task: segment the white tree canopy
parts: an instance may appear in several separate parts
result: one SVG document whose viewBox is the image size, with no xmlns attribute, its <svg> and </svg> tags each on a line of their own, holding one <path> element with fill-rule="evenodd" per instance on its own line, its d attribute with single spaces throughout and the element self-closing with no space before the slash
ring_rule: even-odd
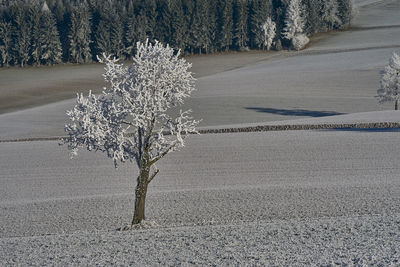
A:
<svg viewBox="0 0 400 267">
<path fill-rule="evenodd" d="M 73 155 L 77 154 L 78 148 L 83 147 L 89 150 L 98 150 L 106 153 L 108 157 L 113 158 L 116 167 L 118 162 L 135 161 L 141 169 L 143 164 L 149 167 L 169 152 L 183 146 L 185 134 L 197 133 L 195 128 L 199 121 L 193 120 L 190 116 L 190 110 L 180 113 L 175 119 L 166 113 L 172 107 L 179 106 L 194 90 L 194 79 L 188 69 L 192 66 L 181 58 L 179 52 L 175 54 L 173 49 L 156 41 L 154 45 L 147 41 L 143 43 L 137 43 L 137 52 L 130 67 L 118 63 L 117 59 L 104 55 L 99 61 L 106 64 L 104 78 L 108 85 L 99 97 L 91 93 L 87 96 L 78 95 L 76 107 L 66 113 L 72 121 L 64 127 L 69 136 L 65 141 Z"/>
<path fill-rule="evenodd" d="M 261 25 L 261 29 L 263 33 L 263 44 L 267 49 L 269 51 L 273 43 L 273 41 L 276 35 L 276 23 L 272 21 L 270 17 L 268 17 L 266 22 Z"/>
<path fill-rule="evenodd" d="M 400 98 L 400 56 L 394 52 L 389 61 L 389 65 L 385 66 L 384 70 L 382 72 L 380 83 L 380 89 L 376 92 L 378 92 L 378 97 L 380 102 L 393 101 L 397 102 Z"/>
<path fill-rule="evenodd" d="M 283 30 L 283 36 L 287 39 L 291 40 L 297 35 L 303 33 L 304 27 L 304 20 L 302 16 L 301 0 L 291 0 L 287 10 L 285 21 L 285 26 Z"/>
</svg>

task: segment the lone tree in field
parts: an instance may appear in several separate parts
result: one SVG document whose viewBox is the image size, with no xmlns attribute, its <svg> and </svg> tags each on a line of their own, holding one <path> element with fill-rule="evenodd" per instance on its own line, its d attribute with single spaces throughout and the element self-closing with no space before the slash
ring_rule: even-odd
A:
<svg viewBox="0 0 400 267">
<path fill-rule="evenodd" d="M 395 101 L 395 110 L 398 110 L 398 104 L 400 96 L 400 56 L 394 52 L 389 61 L 389 65 L 386 66 L 382 72 L 380 83 L 381 87 L 378 90 L 378 98 L 380 103 L 391 101 Z"/>
<path fill-rule="evenodd" d="M 175 54 L 173 49 L 156 41 L 154 45 L 147 41 L 143 43 L 137 42 L 137 51 L 131 66 L 126 67 L 117 60 L 105 55 L 99 61 L 106 64 L 104 78 L 109 85 L 99 97 L 89 92 L 89 96 L 78 95 L 76 107 L 66 113 L 72 121 L 66 125 L 65 130 L 70 136 L 64 140 L 73 155 L 77 154 L 78 148 L 83 147 L 90 151 L 101 151 L 114 161 L 115 168 L 119 162 L 133 161 L 137 164 L 139 171 L 135 193 L 135 204 L 132 225 L 141 223 L 145 218 L 145 202 L 148 185 L 158 173 L 155 163 L 168 153 L 184 146 L 184 140 L 188 133 L 197 133 L 195 128 L 199 121 L 194 120 L 190 115 L 190 110 L 184 112 L 180 111 L 174 119 L 166 113 L 171 108 L 181 105 L 184 101 L 194 90 L 194 79 L 188 69 L 192 66 L 179 56 L 179 52 Z"/>
</svg>

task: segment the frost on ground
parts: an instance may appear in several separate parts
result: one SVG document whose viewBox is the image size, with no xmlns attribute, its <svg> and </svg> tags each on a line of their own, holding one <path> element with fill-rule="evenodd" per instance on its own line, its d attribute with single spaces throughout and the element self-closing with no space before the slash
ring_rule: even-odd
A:
<svg viewBox="0 0 400 267">
<path fill-rule="evenodd" d="M 314 220 L 295 220 L 209 226 L 169 228 L 124 232 L 101 232 L 91 233 L 83 232 L 53 236 L 43 236 L 16 238 L 4 238 L 0 240 L 2 248 L 7 248 L 0 251 L 1 265 L 17 264 L 22 265 L 51 265 L 55 263 L 62 265 L 89 265 L 93 264 L 108 265 L 187 265 L 261 265 L 324 265 L 358 265 L 398 266 L 400 262 L 400 214 L 370 216 L 326 218 Z"/>
<path fill-rule="evenodd" d="M 123 231 L 116 230 L 130 222 L 132 214 L 133 192 L 137 170 L 125 165 L 115 171 L 110 162 L 101 155 L 82 153 L 78 159 L 71 161 L 67 152 L 57 146 L 57 142 L 32 142 L 0 143 L 1 195 L 0 207 L 0 265 L 19 264 L 41 265 L 54 263 L 147 265 L 168 264 L 222 264 L 243 265 L 247 264 L 288 265 L 295 263 L 302 265 L 316 264 L 325 265 L 332 263 L 349 264 L 378 263 L 397 266 L 400 255 L 400 182 L 398 178 L 400 161 L 397 155 L 400 148 L 398 132 L 390 130 L 360 130 L 298 131 L 222 134 L 211 134 L 191 137 L 183 150 L 159 162 L 160 176 L 149 189 L 146 219 L 158 223 L 150 229 Z"/>
<path fill-rule="evenodd" d="M 116 231 L 131 221 L 136 170 L 130 166 L 122 166 L 116 171 L 102 155 L 83 153 L 77 160 L 71 161 L 68 154 L 54 142 L 32 142 L 0 143 L 0 265 L 112 265 L 177 265 L 181 264 L 214 265 L 368 265 L 399 266 L 400 249 L 400 143 L 398 129 L 354 129 L 350 130 L 299 131 L 192 135 L 185 149 L 160 162 L 160 177 L 150 186 L 147 205 L 148 220 L 157 222 L 151 228 L 128 231 Z M 374 99 L 379 83 L 379 73 L 393 51 L 399 50 L 399 1 L 389 0 L 360 8 L 360 16 L 355 20 L 355 31 L 332 36 L 295 56 L 290 53 L 238 69 L 213 74 L 213 70 L 199 80 L 198 94 L 188 106 L 194 107 L 196 116 L 203 117 L 205 127 L 269 121 L 273 124 L 308 124 L 399 121 L 397 113 L 390 111 L 364 113 L 381 109 L 392 109 L 391 105 L 379 107 Z M 67 100 L 32 109 L 0 115 L 0 139 L 63 135 L 64 111 L 73 105 Z M 96 76 L 97 70 L 84 71 L 84 76 Z M 291 118 L 286 122 L 271 122 Z M 338 116 L 320 118 L 328 114 Z"/>
</svg>

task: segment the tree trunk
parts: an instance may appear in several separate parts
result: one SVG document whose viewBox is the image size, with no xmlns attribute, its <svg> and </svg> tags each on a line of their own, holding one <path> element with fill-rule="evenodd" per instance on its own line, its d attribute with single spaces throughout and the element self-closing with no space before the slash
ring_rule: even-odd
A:
<svg viewBox="0 0 400 267">
<path fill-rule="evenodd" d="M 147 191 L 149 176 L 150 169 L 148 166 L 144 165 L 140 171 L 140 176 L 139 174 L 137 186 L 135 192 L 135 207 L 134 214 L 132 222 L 132 225 L 136 224 L 140 224 L 144 219 L 145 221 L 145 203 Z"/>
<path fill-rule="evenodd" d="M 396 99 L 395 102 L 395 110 L 398 110 L 398 99 Z"/>
</svg>

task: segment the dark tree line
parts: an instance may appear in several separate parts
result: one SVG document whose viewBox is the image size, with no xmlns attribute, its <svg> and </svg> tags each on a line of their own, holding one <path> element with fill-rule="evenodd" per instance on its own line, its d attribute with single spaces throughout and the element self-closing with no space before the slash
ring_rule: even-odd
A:
<svg viewBox="0 0 400 267">
<path fill-rule="evenodd" d="M 270 17 L 276 24 L 276 32 L 274 48 L 278 50 L 288 45 L 282 35 L 285 22 L 286 9 L 290 0 L 130 0 L 24 0 L 0 1 L 0 58 L 1 66 L 20 65 L 50 65 L 62 62 L 85 63 L 97 60 L 95 56 L 104 53 L 112 54 L 119 58 L 129 58 L 134 53 L 137 41 L 156 40 L 170 44 L 173 48 L 181 49 L 184 54 L 198 54 L 232 50 L 259 49 L 263 47 L 260 43 L 261 36 L 260 27 Z M 306 34 L 310 36 L 317 32 L 346 27 L 350 24 L 351 12 L 351 0 L 302 0 Z M 330 13 L 334 12 L 335 20 Z"/>
</svg>

